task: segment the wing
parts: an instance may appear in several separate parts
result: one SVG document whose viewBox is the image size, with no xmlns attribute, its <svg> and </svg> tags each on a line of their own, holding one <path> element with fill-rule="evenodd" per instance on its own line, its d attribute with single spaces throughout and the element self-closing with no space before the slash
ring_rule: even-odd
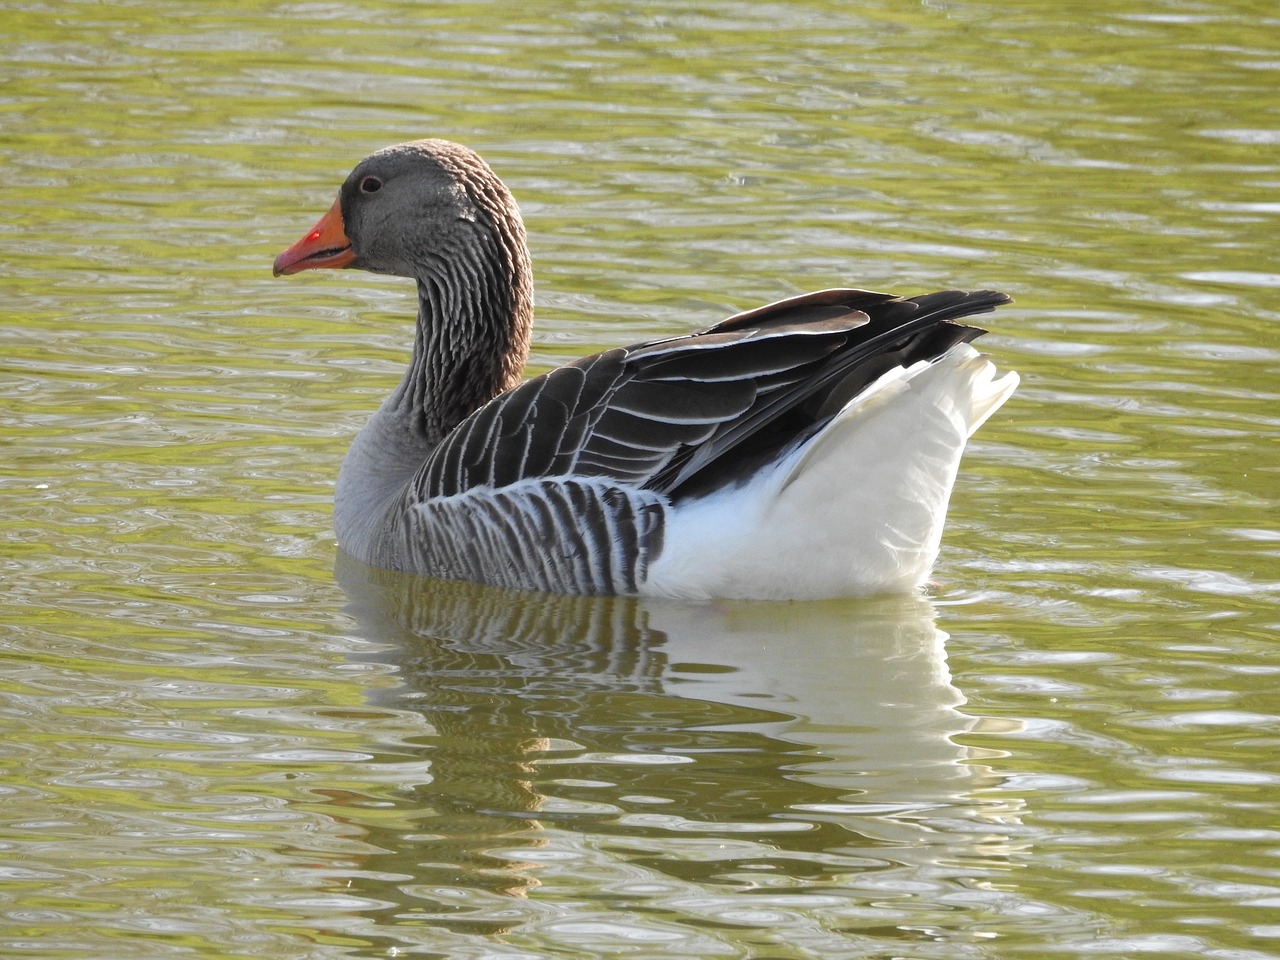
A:
<svg viewBox="0 0 1280 960">
<path fill-rule="evenodd" d="M 743 417 L 765 398 L 783 392 L 810 376 L 815 366 L 840 343 L 844 328 L 803 327 L 703 334 L 607 352 L 575 362 L 527 382 L 490 403 L 465 420 L 435 449 L 414 483 L 423 498 L 447 496 L 482 486 L 500 488 L 530 477 L 570 476 L 611 479 L 629 486 L 646 487 L 676 460 L 686 457 Z"/>
</svg>

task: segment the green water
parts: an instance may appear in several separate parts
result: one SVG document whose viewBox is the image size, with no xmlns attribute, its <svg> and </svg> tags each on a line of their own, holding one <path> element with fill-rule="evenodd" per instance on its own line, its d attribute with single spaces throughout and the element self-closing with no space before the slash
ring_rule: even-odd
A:
<svg viewBox="0 0 1280 960">
<path fill-rule="evenodd" d="M 985 960 L 1074 956 L 1280 958 L 1280 527 L 1280 271 L 1280 15 L 1263 2 L 991 3 L 420 4 L 0 2 L 0 290 L 5 310 L 0 358 L 0 955 L 18 958 L 697 958 Z M 404 282 L 354 273 L 272 280 L 269 262 L 326 208 L 347 168 L 372 148 L 426 134 L 461 139 L 484 154 L 522 200 L 539 275 L 535 369 L 619 343 L 685 331 L 769 299 L 836 284 L 914 293 L 951 286 L 1006 289 L 1018 302 L 993 316 L 982 346 L 1024 385 L 970 448 L 929 597 L 844 604 L 673 604 L 521 597 L 461 586 L 434 589 L 335 562 L 328 508 L 339 457 L 405 361 L 413 297 Z"/>
</svg>

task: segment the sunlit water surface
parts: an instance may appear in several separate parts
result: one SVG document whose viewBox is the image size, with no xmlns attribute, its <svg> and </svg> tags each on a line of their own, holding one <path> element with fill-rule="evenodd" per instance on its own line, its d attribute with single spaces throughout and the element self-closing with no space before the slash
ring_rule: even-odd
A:
<svg viewBox="0 0 1280 960">
<path fill-rule="evenodd" d="M 0 278 L 3 282 L 0 737 L 0 955 L 17 958 L 734 958 L 1280 957 L 1280 531 L 1277 527 L 1280 332 L 1280 20 L 1269 2 L 1124 1 L 1104 6 L 1036 2 L 696 4 L 100 3 L 1 1 Z M 518 192 L 530 228 L 539 280 L 536 370 L 614 344 L 685 331 L 766 300 L 824 286 L 857 285 L 903 293 L 990 285 L 1015 295 L 981 344 L 1025 386 L 976 439 L 959 481 L 936 583 L 927 598 L 827 604 L 671 604 L 516 596 L 336 567 L 328 510 L 338 459 L 405 359 L 411 296 L 405 282 L 351 273 L 272 280 L 270 258 L 314 222 L 353 161 L 382 144 L 426 134 L 460 139 L 479 149 Z"/>
</svg>

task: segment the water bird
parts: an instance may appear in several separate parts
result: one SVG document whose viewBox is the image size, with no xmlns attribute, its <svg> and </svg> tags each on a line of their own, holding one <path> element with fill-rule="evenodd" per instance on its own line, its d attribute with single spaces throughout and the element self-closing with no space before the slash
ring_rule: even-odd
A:
<svg viewBox="0 0 1280 960">
<path fill-rule="evenodd" d="M 322 268 L 354 268 L 416 280 L 418 311 L 411 359 L 403 379 L 355 437 L 339 471 L 333 503 L 338 547 L 368 565 L 441 578 L 560 593 L 631 594 L 684 598 L 804 599 L 914 591 L 926 581 L 937 557 L 950 495 L 967 438 L 1015 391 L 1016 373 L 997 378 L 994 365 L 969 344 L 986 330 L 957 321 L 1011 301 L 1004 293 L 946 291 L 905 298 L 857 289 L 823 289 L 738 313 L 698 332 L 607 350 L 522 381 L 534 312 L 531 262 L 523 222 L 511 192 L 475 151 L 445 140 L 425 139 L 383 148 L 358 163 L 317 225 L 275 259 L 275 276 Z"/>
</svg>

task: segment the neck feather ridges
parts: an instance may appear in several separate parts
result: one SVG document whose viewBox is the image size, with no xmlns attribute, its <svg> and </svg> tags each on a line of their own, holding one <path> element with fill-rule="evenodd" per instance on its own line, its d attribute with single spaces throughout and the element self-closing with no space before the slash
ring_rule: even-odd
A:
<svg viewBox="0 0 1280 960">
<path fill-rule="evenodd" d="M 419 306 L 412 359 L 403 382 L 392 399 L 398 409 L 433 447 L 475 409 L 518 384 L 528 352 L 533 310 L 531 272 L 522 223 L 514 211 L 484 211 L 488 224 L 468 246 L 434 262 L 418 279 Z"/>
</svg>

